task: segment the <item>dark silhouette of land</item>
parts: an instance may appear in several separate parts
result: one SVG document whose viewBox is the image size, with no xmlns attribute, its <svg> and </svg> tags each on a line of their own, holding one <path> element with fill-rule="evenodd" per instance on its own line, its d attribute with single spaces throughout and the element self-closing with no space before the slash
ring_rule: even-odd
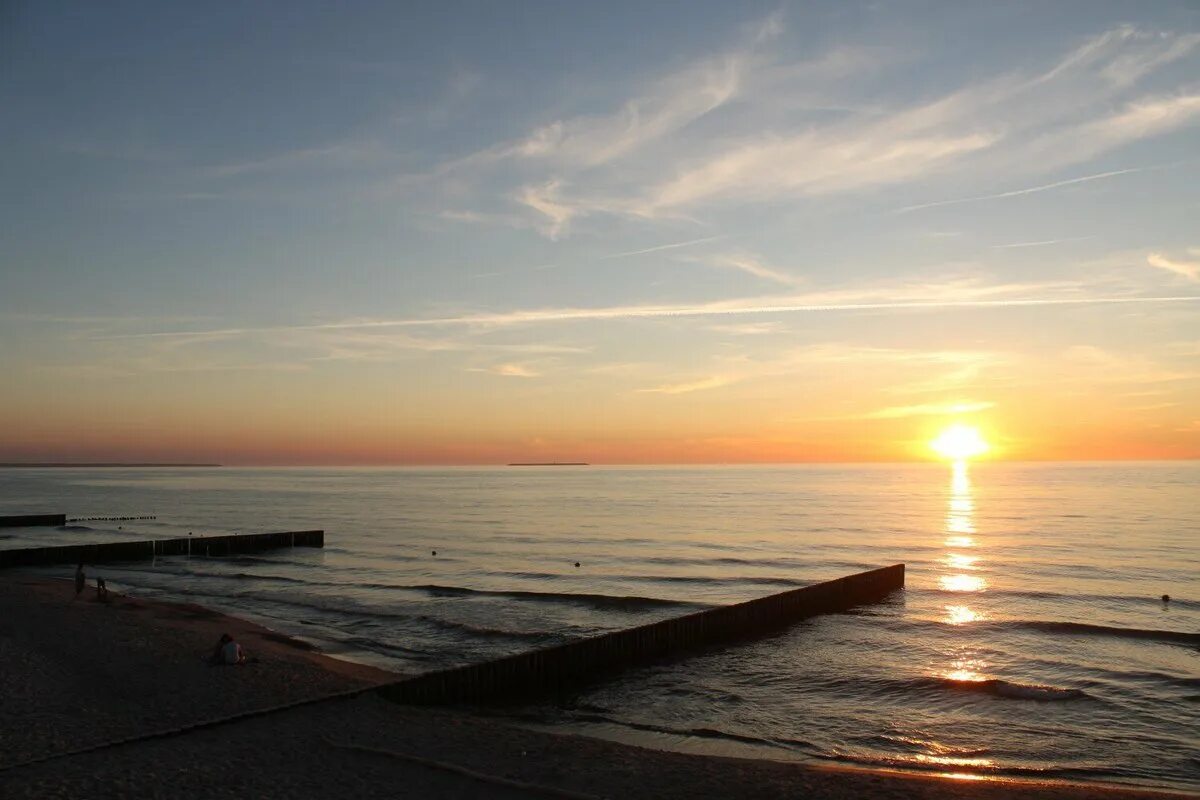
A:
<svg viewBox="0 0 1200 800">
<path fill-rule="evenodd" d="M 589 466 L 587 462 L 556 462 L 513 462 L 506 465 L 508 466 Z"/>
<path fill-rule="evenodd" d="M 209 468 L 222 466 L 221 464 L 211 463 L 179 463 L 157 462 L 0 462 L 0 468 L 142 468 L 165 467 Z"/>
</svg>

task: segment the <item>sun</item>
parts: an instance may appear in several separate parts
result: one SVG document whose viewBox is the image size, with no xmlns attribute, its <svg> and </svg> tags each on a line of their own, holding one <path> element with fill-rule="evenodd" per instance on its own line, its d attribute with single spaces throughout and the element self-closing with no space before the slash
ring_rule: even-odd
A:
<svg viewBox="0 0 1200 800">
<path fill-rule="evenodd" d="M 978 429 L 967 425 L 956 423 L 942 430 L 935 439 L 930 442 L 930 448 L 944 458 L 955 460 L 962 460 L 972 458 L 986 453 L 990 448 L 979 433 Z"/>
</svg>

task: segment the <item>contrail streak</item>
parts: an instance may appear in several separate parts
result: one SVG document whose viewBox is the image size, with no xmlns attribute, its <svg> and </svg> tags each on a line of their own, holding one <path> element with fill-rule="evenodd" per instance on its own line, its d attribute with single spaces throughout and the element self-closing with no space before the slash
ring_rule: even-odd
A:
<svg viewBox="0 0 1200 800">
<path fill-rule="evenodd" d="M 1027 248 L 1045 246 L 1066 243 L 1090 240 L 1096 238 L 1093 236 L 1082 236 L 1080 237 L 1071 237 L 1055 239 L 998 244 L 992 245 L 992 249 L 1006 249 Z"/>
<path fill-rule="evenodd" d="M 352 321 L 320 324 L 210 330 L 151 332 L 98 337 L 108 339 L 167 338 L 223 338 L 257 333 L 466 325 L 487 326 L 521 325 L 556 322 L 659 318 L 807 313 L 831 313 L 852 311 L 929 310 L 968 308 L 1004 308 L 1199 302 L 1200 295 L 1190 296 L 1037 298 L 986 300 L 947 300 L 840 303 L 743 304 L 726 302 L 697 305 L 659 305 L 547 309 L 420 319 Z"/>
<path fill-rule="evenodd" d="M 675 243 L 666 244 L 639 250 L 618 253 L 604 256 L 597 260 L 607 260 L 628 257 L 696 245 L 720 240 L 727 237 L 719 235 Z"/>
<path fill-rule="evenodd" d="M 977 202 L 989 200 L 1006 198 L 1047 191 L 1066 186 L 1115 177 L 1123 175 L 1167 168 L 1178 164 L 1170 164 L 1145 167 L 1141 167 L 1117 170 L 1074 178 L 1037 186 L 999 193 L 966 198 L 951 199 L 907 206 L 897 209 L 892 213 L 901 214 L 929 208 Z"/>
</svg>

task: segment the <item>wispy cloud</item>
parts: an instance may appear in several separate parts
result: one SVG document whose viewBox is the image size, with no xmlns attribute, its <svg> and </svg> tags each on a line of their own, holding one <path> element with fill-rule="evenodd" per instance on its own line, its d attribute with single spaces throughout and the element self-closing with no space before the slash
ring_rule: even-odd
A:
<svg viewBox="0 0 1200 800">
<path fill-rule="evenodd" d="M 862 346 L 839 343 L 824 343 L 789 349 L 776 356 L 765 358 L 753 358 L 743 355 L 719 358 L 715 369 L 696 377 L 681 377 L 671 382 L 637 390 L 642 393 L 683 394 L 731 386 L 749 381 L 790 376 L 800 372 L 807 374 L 820 370 L 842 372 L 850 368 L 864 368 L 870 365 L 903 369 L 916 367 L 925 371 L 931 367 L 945 364 L 982 366 L 997 361 L 995 354 L 982 351 L 955 351 L 904 349 Z"/>
<path fill-rule="evenodd" d="M 1160 253 L 1150 253 L 1147 257 L 1147 262 L 1150 266 L 1182 276 L 1193 281 L 1200 281 L 1200 260 L 1194 261 L 1187 261 L 1168 257 Z M 1190 248 L 1189 254 L 1200 257 L 1200 248 Z"/>
<path fill-rule="evenodd" d="M 454 326 L 476 326 L 487 328 L 564 322 L 812 313 L 838 313 L 864 311 L 934 311 L 968 308 L 1021 308 L 1090 305 L 1132 305 L 1200 302 L 1200 295 L 1134 296 L 1093 296 L 1073 294 L 1054 296 L 1008 296 L 1024 290 L 1061 290 L 1081 287 L 1070 284 L 972 286 L 968 284 L 952 284 L 939 291 L 936 287 L 915 287 L 905 290 L 892 288 L 818 293 L 787 297 L 750 298 L 690 304 L 640 304 L 596 307 L 564 307 L 464 314 L 444 317 L 365 320 L 271 327 L 247 327 L 192 331 L 159 331 L 98 337 L 112 339 L 153 338 L 157 337 L 210 338 L 252 335 L 270 331 L 292 331 Z M 868 299 L 890 295 L 906 299 Z"/>
<path fill-rule="evenodd" d="M 571 220 L 583 212 L 578 206 L 564 202 L 558 194 L 562 183 L 556 179 L 541 185 L 522 187 L 515 197 L 516 201 L 542 215 L 536 226 L 550 239 L 557 239 L 566 232 Z"/>
<path fill-rule="evenodd" d="M 741 254 L 714 256 L 706 262 L 724 268 L 731 268 L 762 279 L 781 284 L 795 287 L 800 285 L 804 282 L 802 278 L 767 265 L 762 259 L 753 256 Z"/>
<path fill-rule="evenodd" d="M 713 325 L 710 329 L 718 333 L 731 334 L 741 336 L 753 336 L 771 334 L 783 330 L 783 326 L 778 321 L 756 322 L 737 324 Z"/>
<path fill-rule="evenodd" d="M 643 393 L 652 393 L 672 395 L 682 394 L 713 389 L 735 382 L 736 378 L 718 375 L 687 382 L 661 385 L 656 387 L 637 390 Z"/>
<path fill-rule="evenodd" d="M 699 62 L 661 80 L 651 93 L 629 100 L 615 114 L 587 116 L 553 122 L 537 129 L 525 139 L 500 150 L 500 155 L 547 160 L 576 167 L 594 167 L 627 155 L 693 122 L 730 101 L 737 91 L 746 53 L 736 52 L 723 57 Z"/>
<path fill-rule="evenodd" d="M 1165 47 L 1152 48 L 1125 52 L 1109 61 L 1101 70 L 1101 74 L 1116 86 L 1123 87 L 1130 86 L 1163 66 L 1186 57 L 1200 46 L 1200 34 L 1192 33 L 1170 37 Z M 1117 38 L 1128 40 L 1153 38 L 1154 34 L 1138 30 L 1131 26 L 1125 26 L 1105 35 L 1109 39 Z"/>
<path fill-rule="evenodd" d="M 888 107 L 859 107 L 843 101 L 844 113 L 814 118 L 808 108 L 792 108 L 788 101 L 844 85 L 848 74 L 870 71 L 871 58 L 834 58 L 844 47 L 808 62 L 780 63 L 765 55 L 776 35 L 744 37 L 722 57 L 700 61 L 655 82 L 652 91 L 637 95 L 612 113 L 576 117 L 541 126 L 523 140 L 499 144 L 455 162 L 453 169 L 492 169 L 502 161 L 529 176 L 507 196 L 538 215 L 536 228 L 551 239 L 567 236 L 572 220 L 591 215 L 612 215 L 645 219 L 694 218 L 700 208 L 854 192 L 913 183 L 941 174 L 969 174 L 988 182 L 1061 170 L 1132 142 L 1168 134 L 1200 120 L 1200 93 L 1185 87 L 1173 94 L 1135 94 L 1145 77 L 1196 52 L 1196 36 L 1142 31 L 1125 25 L 1086 41 L 1040 72 L 1014 70 L 931 98 L 917 98 Z M 1006 191 L 906 205 L 899 212 L 1017 197 L 1167 167 L 1160 165 L 1103 171 Z M 720 114 L 737 100 L 738 114 Z M 776 31 L 778 23 L 763 23 L 762 29 Z"/>
<path fill-rule="evenodd" d="M 930 132 L 925 135 L 902 138 L 891 125 L 880 123 L 856 131 L 838 130 L 753 140 L 717 155 L 705 163 L 651 189 L 645 199 L 630 207 L 634 212 L 651 218 L 699 203 L 720 200 L 762 201 L 787 196 L 831 193 L 897 183 L 924 174 L 957 157 L 993 145 L 997 136 L 983 132 L 947 135 Z"/>
<path fill-rule="evenodd" d="M 893 406 L 862 414 L 855 417 L 862 419 L 896 419 L 923 416 L 949 416 L 975 413 L 993 408 L 996 403 L 988 401 L 970 402 L 939 404 L 924 404 L 901 406 Z"/>
<path fill-rule="evenodd" d="M 529 378 L 540 377 L 541 373 L 528 365 L 517 363 L 503 363 L 486 370 L 498 375 L 509 377 Z"/>
<path fill-rule="evenodd" d="M 1131 355 L 1092 345 L 1075 345 L 1064 350 L 1059 359 L 1051 367 L 1060 370 L 1062 363 L 1070 364 L 1072 377 L 1089 385 L 1110 383 L 1125 384 L 1154 384 L 1193 380 L 1200 377 L 1200 372 L 1182 370 L 1158 364 L 1146 355 L 1136 354 Z"/>
</svg>

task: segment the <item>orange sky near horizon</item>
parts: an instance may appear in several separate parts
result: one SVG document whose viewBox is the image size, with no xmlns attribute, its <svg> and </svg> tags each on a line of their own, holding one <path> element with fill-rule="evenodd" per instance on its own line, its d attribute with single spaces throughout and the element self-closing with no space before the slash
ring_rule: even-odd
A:
<svg viewBox="0 0 1200 800">
<path fill-rule="evenodd" d="M 590 416 L 585 410 L 563 408 L 539 418 L 484 412 L 489 401 L 482 397 L 477 414 L 469 408 L 415 414 L 398 407 L 379 418 L 365 415 L 362 407 L 320 407 L 304 402 L 276 404 L 273 408 L 168 407 L 146 402 L 99 406 L 61 417 L 42 407 L 37 420 L 5 410 L 0 418 L 8 434 L 0 451 L 0 461 L 204 462 L 231 465 L 400 465 L 502 464 L 514 461 L 584 461 L 595 464 L 885 462 L 940 460 L 928 443 L 949 424 L 960 422 L 977 427 L 991 449 L 981 460 L 1143 460 L 1200 458 L 1200 430 L 1181 431 L 1157 418 L 1115 426 L 1097 411 L 1073 414 L 1069 405 L 1007 410 L 1002 405 L 973 413 L 926 414 L 891 418 L 770 418 L 734 414 L 722 421 L 709 408 L 693 413 L 636 416 L 632 413 Z"/>
</svg>

